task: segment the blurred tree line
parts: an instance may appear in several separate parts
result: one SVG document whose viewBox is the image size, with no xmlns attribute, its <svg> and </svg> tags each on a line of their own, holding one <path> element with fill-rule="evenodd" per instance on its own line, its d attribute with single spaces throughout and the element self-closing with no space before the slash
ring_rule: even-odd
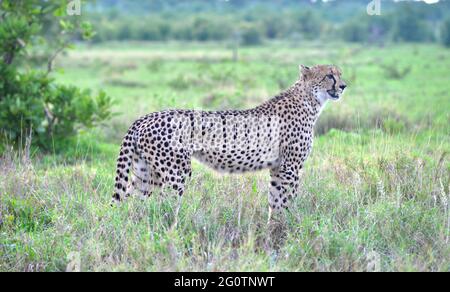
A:
<svg viewBox="0 0 450 292">
<path fill-rule="evenodd" d="M 89 9 L 88 19 L 94 23 L 98 33 L 94 38 L 95 42 L 116 40 L 159 41 L 173 40 L 188 41 L 226 41 L 238 34 L 244 45 L 257 45 L 268 39 L 290 39 L 299 40 L 328 39 L 367 43 L 402 42 L 432 42 L 441 41 L 448 45 L 448 37 L 450 13 L 450 4 L 447 0 L 431 5 L 421 2 L 409 1 L 398 3 L 391 1 L 382 1 L 382 16 L 368 16 L 365 9 L 370 0 L 343 0 L 327 2 L 303 0 L 191 0 L 130 0 L 126 1 L 114 0 L 98 0 Z"/>
</svg>

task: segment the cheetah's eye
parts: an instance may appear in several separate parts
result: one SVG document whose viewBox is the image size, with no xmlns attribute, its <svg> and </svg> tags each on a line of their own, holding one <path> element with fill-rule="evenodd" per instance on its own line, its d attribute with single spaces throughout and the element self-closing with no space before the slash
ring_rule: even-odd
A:
<svg viewBox="0 0 450 292">
<path fill-rule="evenodd" d="M 334 76 L 331 74 L 325 76 L 330 79 L 334 79 Z"/>
</svg>

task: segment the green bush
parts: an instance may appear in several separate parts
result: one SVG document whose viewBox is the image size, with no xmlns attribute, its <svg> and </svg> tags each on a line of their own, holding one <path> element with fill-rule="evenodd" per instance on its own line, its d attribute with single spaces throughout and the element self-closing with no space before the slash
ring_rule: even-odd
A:
<svg viewBox="0 0 450 292">
<path fill-rule="evenodd" d="M 296 27 L 299 32 L 307 39 L 315 39 L 321 34 L 322 30 L 323 23 L 319 16 L 315 12 L 311 10 L 307 10 L 299 13 L 296 18 Z"/>
<path fill-rule="evenodd" d="M 294 39 L 299 38 L 307 40 L 323 39 L 334 40 L 338 38 L 355 42 L 363 42 L 383 44 L 387 41 L 426 42 L 435 41 L 435 35 L 430 24 L 440 22 L 443 17 L 447 16 L 448 4 L 443 0 L 433 6 L 414 1 L 383 6 L 382 16 L 368 17 L 365 11 L 366 5 L 365 0 L 353 1 L 318 1 L 310 5 L 301 5 L 303 9 L 299 9 L 298 3 L 294 4 L 294 0 L 284 1 L 272 1 L 260 0 L 242 1 L 242 5 L 236 5 L 236 0 L 219 4 L 214 1 L 189 1 L 189 6 L 182 1 L 171 1 L 166 5 L 149 5 L 148 1 L 138 1 L 132 4 L 105 5 L 109 0 L 95 1 L 104 7 L 97 11 L 86 12 L 86 17 L 95 23 L 99 31 L 94 41 L 127 40 L 160 41 L 170 40 L 193 41 L 233 41 L 234 33 L 243 27 L 254 27 L 249 31 L 245 31 L 249 44 L 258 43 L 265 39 Z"/>
<path fill-rule="evenodd" d="M 447 19 L 444 23 L 442 27 L 441 34 L 442 42 L 446 47 L 450 47 L 450 19 Z"/>
<path fill-rule="evenodd" d="M 32 0 L 20 1 L 0 0 L 0 141 L 3 146 L 7 140 L 16 143 L 31 135 L 35 145 L 48 150 L 57 142 L 62 141 L 75 135 L 79 129 L 91 127 L 109 118 L 111 114 L 111 99 L 102 92 L 93 98 L 89 91 L 67 86 L 57 85 L 50 76 L 53 60 L 58 54 L 50 51 L 46 71 L 27 70 L 22 64 L 29 64 L 26 57 L 29 53 L 28 49 L 34 45 L 35 39 L 39 39 L 39 45 L 52 43 L 56 43 L 56 52 L 60 52 L 70 46 L 70 42 L 74 37 L 92 38 L 94 34 L 90 24 L 77 22 L 60 16 L 66 7 L 66 2 L 57 0 L 50 0 L 42 3 Z M 53 39 L 45 33 L 43 27 L 52 25 L 56 27 L 55 31 L 60 34 Z"/>
<path fill-rule="evenodd" d="M 350 21 L 343 26 L 341 31 L 342 37 L 345 41 L 352 42 L 363 42 L 367 41 L 367 33 L 368 29 L 365 23 L 361 23 L 360 21 Z"/>
<path fill-rule="evenodd" d="M 155 26 L 152 26 L 146 27 L 146 25 L 142 25 L 139 30 L 137 35 L 137 39 L 139 40 L 148 41 L 155 41 L 162 40 L 162 37 L 159 28 Z"/>
<path fill-rule="evenodd" d="M 263 23 L 264 28 L 265 32 L 265 36 L 269 39 L 275 39 L 280 38 L 284 34 L 286 29 L 285 26 L 284 22 L 282 18 L 278 16 L 270 16 L 264 20 Z"/>
<path fill-rule="evenodd" d="M 30 26 L 26 18 L 18 16 L 20 17 L 9 18 L 3 19 L 0 25 L 0 52 L 3 57 L 3 61 L 7 63 L 11 63 L 16 53 L 20 52 L 20 46 L 24 45 L 24 40 L 30 39 L 32 34 L 36 32 L 38 28 L 36 24 Z"/>
<path fill-rule="evenodd" d="M 253 46 L 258 45 L 262 43 L 262 33 L 255 27 L 250 27 L 246 29 L 245 29 L 242 34 L 242 44 L 245 46 Z"/>
<path fill-rule="evenodd" d="M 367 15 L 361 15 L 344 22 L 339 30 L 341 38 L 345 41 L 349 42 L 362 43 L 366 42 L 371 43 L 381 43 L 388 40 L 391 36 L 392 26 L 393 28 L 392 18 L 396 18 L 391 14 L 384 15 L 375 17 L 367 17 Z"/>
<path fill-rule="evenodd" d="M 368 41 L 371 43 L 382 43 L 389 40 L 392 36 L 393 25 L 395 18 L 391 13 L 386 13 L 388 14 L 375 17 L 365 18 L 368 22 L 367 25 Z"/>
<path fill-rule="evenodd" d="M 227 38 L 231 29 L 228 24 L 225 22 L 207 18 L 196 18 L 193 23 L 193 28 L 192 26 L 193 34 L 194 38 L 199 41 L 218 40 L 222 40 Z"/>
<path fill-rule="evenodd" d="M 394 40 L 398 41 L 411 42 L 424 42 L 428 41 L 433 40 L 434 36 L 431 30 L 418 10 L 414 9 L 408 4 L 403 4 L 397 9 L 396 14 L 397 15 L 396 22 L 396 26 L 394 30 Z"/>
<path fill-rule="evenodd" d="M 18 142 L 30 131 L 35 144 L 45 149 L 51 149 L 53 142 L 63 140 L 76 134 L 78 129 L 91 127 L 110 117 L 111 100 L 102 92 L 92 99 L 89 91 L 67 86 L 55 85 L 52 79 L 42 72 L 35 72 L 21 73 L 3 64 L 0 67 L 0 75 L 4 77 L 0 81 L 0 127 L 3 138 Z"/>
</svg>

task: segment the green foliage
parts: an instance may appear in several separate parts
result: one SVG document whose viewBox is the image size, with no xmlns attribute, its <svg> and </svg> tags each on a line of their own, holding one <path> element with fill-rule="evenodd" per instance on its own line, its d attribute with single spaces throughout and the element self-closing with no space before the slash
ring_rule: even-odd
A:
<svg viewBox="0 0 450 292">
<path fill-rule="evenodd" d="M 342 35 L 343 39 L 348 42 L 363 42 L 367 41 L 367 27 L 365 23 L 361 23 L 360 21 L 352 21 L 347 23 L 343 26 L 341 33 L 342 33 Z"/>
<path fill-rule="evenodd" d="M 382 43 L 392 38 L 392 33 L 394 26 L 394 18 L 393 13 L 389 13 L 384 15 L 369 18 L 367 26 L 368 30 L 368 41 L 371 43 Z"/>
<path fill-rule="evenodd" d="M 316 38 L 321 35 L 323 23 L 316 13 L 311 10 L 306 10 L 306 11 L 299 13 L 294 24 L 299 32 L 307 39 L 311 40 Z"/>
<path fill-rule="evenodd" d="M 7 139 L 17 142 L 29 135 L 33 136 L 33 140 L 36 145 L 48 150 L 54 145 L 54 141 L 59 141 L 71 137 L 81 128 L 89 128 L 101 122 L 110 117 L 111 100 L 102 91 L 97 97 L 91 97 L 89 91 L 83 91 L 75 87 L 57 85 L 49 75 L 52 70 L 52 63 L 58 54 L 70 46 L 70 40 L 77 36 L 84 39 L 90 39 L 95 35 L 91 23 L 68 19 L 62 16 L 67 3 L 63 1 L 44 1 L 29 0 L 27 1 L 0 1 L 0 14 L 0 77 L 0 124 L 2 145 Z M 40 45 L 53 43 L 55 52 L 48 53 L 47 64 L 47 71 L 26 70 L 26 56 L 33 47 L 37 47 L 37 38 Z M 62 38 L 46 38 L 46 32 L 43 28 L 56 27 Z"/>
<path fill-rule="evenodd" d="M 158 16 L 152 17 L 148 17 L 138 20 L 132 17 L 124 17 L 119 20 L 111 21 L 107 19 L 96 20 L 98 33 L 94 38 L 94 42 L 100 42 L 108 40 L 118 40 L 161 41 L 169 39 L 187 40 L 204 41 L 208 41 L 212 40 L 217 41 L 228 39 L 232 30 L 232 26 L 230 22 L 205 15 L 206 16 L 198 16 L 183 20 L 183 22 L 177 21 L 173 22 L 165 20 Z"/>
<path fill-rule="evenodd" d="M 394 40 L 400 41 L 411 42 L 424 42 L 429 41 L 433 39 L 433 35 L 431 31 L 420 12 L 409 5 L 403 4 L 400 8 L 396 10 L 396 25 L 394 33 Z"/>
<path fill-rule="evenodd" d="M 245 46 L 251 46 L 258 45 L 262 43 L 262 34 L 258 28 L 253 26 L 251 27 L 246 28 L 242 34 L 242 44 Z"/>
<path fill-rule="evenodd" d="M 286 31 L 285 23 L 283 19 L 279 16 L 271 16 L 266 18 L 263 22 L 264 32 L 265 30 L 265 36 L 269 39 L 275 39 L 283 37 L 283 36 Z"/>
<path fill-rule="evenodd" d="M 31 130 L 34 143 L 48 150 L 57 141 L 73 136 L 79 128 L 84 127 L 89 128 L 109 118 L 111 114 L 110 110 L 111 100 L 102 92 L 93 98 L 88 90 L 83 91 L 73 86 L 55 85 L 53 81 L 47 74 L 40 72 L 19 73 L 14 69 L 4 65 L 0 65 L 0 74 L 5 77 L 0 80 L 0 127 L 8 139 L 18 141 L 23 138 L 25 133 Z"/>
<path fill-rule="evenodd" d="M 350 42 L 358 42 L 362 43 L 366 42 L 373 43 L 377 43 L 392 40 L 399 42 L 428 42 L 434 39 L 432 32 L 420 11 L 416 9 L 409 4 L 405 4 L 392 11 L 380 16 L 374 17 L 368 17 L 364 15 L 359 16 L 344 23 L 341 29 L 341 35 L 344 40 Z"/>
<path fill-rule="evenodd" d="M 87 16 L 95 23 L 99 33 L 94 39 L 98 42 L 112 40 L 133 40 L 156 41 L 170 40 L 195 41 L 229 41 L 234 38 L 234 34 L 247 35 L 252 39 L 258 39 L 257 44 L 267 39 L 304 39 L 308 40 L 319 39 L 341 39 L 352 42 L 383 43 L 388 41 L 409 42 L 427 42 L 434 41 L 435 37 L 430 27 L 430 23 L 440 23 L 449 13 L 450 3 L 442 1 L 433 5 L 427 5 L 417 1 L 409 1 L 402 3 L 384 1 L 381 16 L 371 17 L 366 14 L 367 1 L 359 0 L 317 2 L 307 4 L 289 0 L 277 1 L 251 0 L 247 1 L 213 1 L 209 2 L 192 0 L 188 6 L 177 0 L 161 3 L 157 1 L 141 1 L 126 5 L 118 2 L 111 3 L 106 0 L 100 0 L 101 13 L 93 12 Z"/>
<path fill-rule="evenodd" d="M 444 22 L 442 26 L 441 33 L 442 42 L 446 47 L 450 47 L 450 18 Z"/>
<path fill-rule="evenodd" d="M 403 68 L 397 64 L 395 63 L 391 63 L 393 64 L 380 64 L 380 68 L 383 69 L 385 76 L 390 79 L 395 79 L 399 80 L 404 79 L 407 75 L 411 73 L 412 68 L 410 65 L 406 66 Z"/>
<path fill-rule="evenodd" d="M 23 230 L 27 232 L 33 232 L 44 229 L 49 226 L 52 222 L 51 214 L 50 214 L 40 206 L 38 206 L 39 203 L 32 199 L 27 199 L 23 200 L 13 198 L 5 203 L 5 208 L 9 214 L 7 220 L 7 224 L 13 227 L 18 230 Z"/>
<path fill-rule="evenodd" d="M 27 21 L 26 17 L 18 17 L 14 18 L 8 18 L 3 21 L 0 26 L 0 51 L 2 54 L 4 62 L 9 63 L 13 61 L 14 55 L 19 53 L 23 47 L 30 39 L 33 34 L 37 32 L 38 28 L 36 24 L 30 26 Z"/>
<path fill-rule="evenodd" d="M 216 40 L 222 40 L 228 38 L 231 30 L 229 23 L 217 21 L 214 21 L 210 18 L 195 18 L 192 28 L 193 30 L 193 35 L 194 39 L 199 41 Z"/>
</svg>

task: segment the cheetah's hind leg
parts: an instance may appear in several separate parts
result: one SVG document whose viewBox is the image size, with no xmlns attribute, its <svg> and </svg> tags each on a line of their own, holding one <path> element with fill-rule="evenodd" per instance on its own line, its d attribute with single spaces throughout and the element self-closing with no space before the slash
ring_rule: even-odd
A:
<svg viewBox="0 0 450 292">
<path fill-rule="evenodd" d="M 134 154 L 132 163 L 131 180 L 127 188 L 126 197 L 133 195 L 137 192 L 142 199 L 144 199 L 150 196 L 152 192 L 150 181 L 150 169 L 146 161 L 137 155 Z"/>
</svg>

